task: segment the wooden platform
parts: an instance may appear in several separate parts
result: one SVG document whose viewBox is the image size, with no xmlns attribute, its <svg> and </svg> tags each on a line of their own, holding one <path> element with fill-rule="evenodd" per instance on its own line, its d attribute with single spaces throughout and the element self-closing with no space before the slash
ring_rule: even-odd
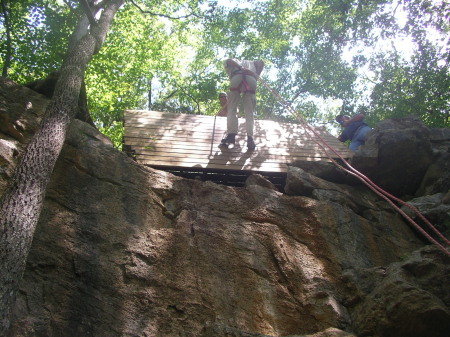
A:
<svg viewBox="0 0 450 337">
<path fill-rule="evenodd" d="M 218 148 L 220 141 L 226 133 L 226 117 L 218 117 L 199 115 L 165 113 L 153 111 L 131 110 L 126 110 L 124 121 L 124 143 L 128 151 L 132 151 L 135 158 L 139 163 L 159 168 L 196 168 L 204 172 L 210 170 L 222 170 L 260 172 L 286 172 L 289 163 L 299 160 L 329 160 L 319 147 L 303 129 L 300 124 L 282 123 L 266 120 L 255 120 L 254 137 L 257 148 L 253 151 L 248 151 L 246 146 L 245 119 L 239 118 L 239 132 L 235 149 L 222 150 Z M 326 131 L 317 130 L 323 138 L 345 158 L 351 157 L 351 153 L 344 145 Z"/>
</svg>

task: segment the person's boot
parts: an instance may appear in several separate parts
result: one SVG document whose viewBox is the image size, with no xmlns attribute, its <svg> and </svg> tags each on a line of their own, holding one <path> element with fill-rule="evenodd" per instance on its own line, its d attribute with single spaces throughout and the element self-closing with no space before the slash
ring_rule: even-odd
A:
<svg viewBox="0 0 450 337">
<path fill-rule="evenodd" d="M 219 147 L 227 147 L 232 144 L 234 145 L 235 143 L 235 138 L 236 134 L 230 134 L 232 133 L 228 134 L 227 135 L 227 136 L 221 140 Z"/>
<path fill-rule="evenodd" d="M 253 137 L 249 136 L 247 138 L 247 144 L 248 150 L 252 151 L 253 150 L 256 148 L 255 141 L 254 143 Z"/>
</svg>

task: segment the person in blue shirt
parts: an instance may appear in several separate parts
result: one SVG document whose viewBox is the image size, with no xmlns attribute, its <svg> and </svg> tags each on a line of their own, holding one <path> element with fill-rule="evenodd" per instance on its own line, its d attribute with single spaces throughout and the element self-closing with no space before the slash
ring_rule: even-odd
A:
<svg viewBox="0 0 450 337">
<path fill-rule="evenodd" d="M 350 118 L 350 117 L 346 115 L 340 115 L 336 116 L 335 120 L 344 128 L 342 132 L 338 138 L 341 142 L 345 142 L 346 140 L 350 140 L 349 149 L 354 152 L 359 146 L 364 144 L 366 135 L 371 129 L 367 124 L 363 122 L 364 116 L 363 114 L 358 114 Z"/>
</svg>

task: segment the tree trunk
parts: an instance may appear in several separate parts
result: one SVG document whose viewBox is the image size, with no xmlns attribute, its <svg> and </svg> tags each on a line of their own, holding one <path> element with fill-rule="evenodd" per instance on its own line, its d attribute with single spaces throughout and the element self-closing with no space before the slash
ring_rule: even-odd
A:
<svg viewBox="0 0 450 337">
<path fill-rule="evenodd" d="M 82 37 L 70 41 L 68 51 L 60 71 L 60 77 L 56 85 L 53 97 L 47 109 L 40 128 L 31 140 L 16 169 L 10 186 L 3 196 L 0 202 L 0 336 L 5 335 L 10 323 L 10 312 L 15 299 L 15 294 L 24 271 L 27 257 L 43 203 L 46 188 L 55 164 L 63 145 L 68 127 L 77 109 L 80 90 L 83 81 L 85 69 L 92 56 L 99 50 L 105 38 L 115 14 L 123 4 L 125 0 L 111 0 L 103 3 L 103 11 L 98 24 L 91 26 Z"/>
<path fill-rule="evenodd" d="M 6 48 L 3 65 L 2 74 L 3 77 L 7 77 L 9 68 L 11 64 L 12 49 L 11 32 L 11 26 L 9 22 L 9 12 L 7 6 L 7 1 L 5 0 L 1 0 L 1 5 L 4 18 L 4 22 L 3 24 L 5 29 L 6 35 Z"/>
</svg>

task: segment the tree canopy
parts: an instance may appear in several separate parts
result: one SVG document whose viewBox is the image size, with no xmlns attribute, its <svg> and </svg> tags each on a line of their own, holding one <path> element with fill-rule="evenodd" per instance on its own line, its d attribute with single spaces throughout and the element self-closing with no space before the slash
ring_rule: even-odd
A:
<svg viewBox="0 0 450 337">
<path fill-rule="evenodd" d="M 121 142 L 123 111 L 127 109 L 150 109 L 195 114 L 213 114 L 219 109 L 218 92 L 227 90 L 228 83 L 222 61 L 229 57 L 264 60 L 266 65 L 262 78 L 311 123 L 331 127 L 334 115 L 339 113 L 352 114 L 362 112 L 371 125 L 386 118 L 416 115 L 426 124 L 433 127 L 449 127 L 450 83 L 449 63 L 450 59 L 450 4 L 443 0 L 378 1 L 324 0 L 278 0 L 228 1 L 186 0 L 171 1 L 133 0 L 126 3 L 117 14 L 102 48 L 89 63 L 85 78 L 89 110 L 97 126 L 119 146 Z M 0 27 L 3 37 L 0 46 L 3 75 L 22 84 L 41 78 L 60 67 L 69 38 L 82 12 L 80 2 L 71 0 L 32 0 L 16 1 L 3 0 Z M 260 86 L 257 93 L 257 118 L 285 120 L 292 120 L 265 88 Z"/>
</svg>

